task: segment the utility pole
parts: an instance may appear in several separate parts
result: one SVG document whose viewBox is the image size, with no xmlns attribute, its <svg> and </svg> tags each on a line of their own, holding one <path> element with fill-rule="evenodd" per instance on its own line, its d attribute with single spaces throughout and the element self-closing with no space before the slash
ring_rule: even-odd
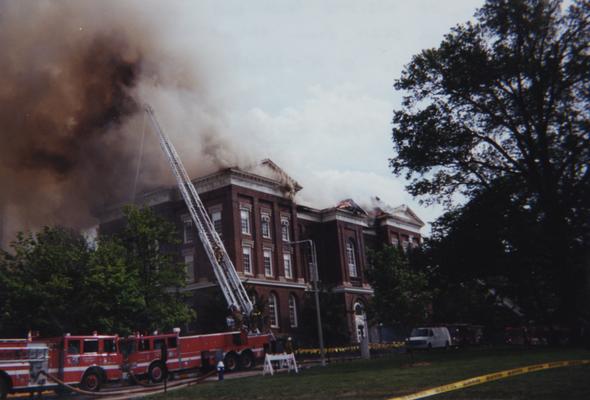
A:
<svg viewBox="0 0 590 400">
<path fill-rule="evenodd" d="M 290 245 L 305 243 L 309 244 L 311 252 L 311 259 L 312 269 L 311 274 L 312 286 L 312 290 L 314 293 L 318 330 L 318 336 L 320 349 L 321 361 L 321 366 L 326 366 L 325 354 L 325 350 L 323 336 L 323 331 L 322 327 L 320 307 L 319 296 L 319 276 L 317 262 L 317 256 L 315 244 L 311 239 L 289 242 Z"/>
</svg>

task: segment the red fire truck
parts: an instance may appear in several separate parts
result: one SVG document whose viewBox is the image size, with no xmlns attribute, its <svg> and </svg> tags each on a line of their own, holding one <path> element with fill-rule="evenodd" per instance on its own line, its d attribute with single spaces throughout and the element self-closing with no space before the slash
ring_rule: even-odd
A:
<svg viewBox="0 0 590 400">
<path fill-rule="evenodd" d="M 47 388 L 54 388 L 57 384 L 46 377 L 41 371 L 46 372 L 71 385 L 77 385 L 84 389 L 92 391 L 99 390 L 102 383 L 122 379 L 122 355 L 119 351 L 118 336 L 104 335 L 76 336 L 67 335 L 60 337 L 47 339 L 35 338 L 31 340 L 25 339 L 6 339 L 0 340 L 0 398 L 10 392 L 21 392 L 41 390 Z"/>
<path fill-rule="evenodd" d="M 115 335 L 102 335 L 76 336 L 66 335 L 62 337 L 47 339 L 34 339 L 35 342 L 48 344 L 49 350 L 49 373 L 56 376 L 67 384 L 78 385 L 83 389 L 91 391 L 97 391 L 103 383 L 122 379 L 122 369 L 123 357 L 119 350 L 119 337 Z"/>
<path fill-rule="evenodd" d="M 238 369 L 249 369 L 253 367 L 258 359 L 262 358 L 270 342 L 270 335 L 249 335 L 244 331 L 218 333 L 190 336 L 181 336 L 177 333 L 163 334 L 148 336 L 131 336 L 125 340 L 124 348 L 126 367 L 136 376 L 146 376 L 153 382 L 159 382 L 163 380 L 167 372 L 174 372 L 192 369 L 214 367 L 218 357 L 223 359 L 227 371 L 234 371 Z"/>
</svg>

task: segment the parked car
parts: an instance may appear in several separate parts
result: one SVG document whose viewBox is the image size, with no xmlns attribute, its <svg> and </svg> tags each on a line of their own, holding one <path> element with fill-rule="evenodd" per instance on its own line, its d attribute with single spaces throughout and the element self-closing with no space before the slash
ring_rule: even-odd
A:
<svg viewBox="0 0 590 400">
<path fill-rule="evenodd" d="M 412 330 L 409 338 L 407 339 L 406 344 L 409 348 L 418 349 L 447 348 L 452 345 L 451 337 L 449 331 L 446 327 L 420 327 Z"/>
</svg>

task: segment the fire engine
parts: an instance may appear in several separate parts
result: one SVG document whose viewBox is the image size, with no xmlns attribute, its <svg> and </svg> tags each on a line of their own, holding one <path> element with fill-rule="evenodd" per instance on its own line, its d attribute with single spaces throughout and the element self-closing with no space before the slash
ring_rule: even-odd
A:
<svg viewBox="0 0 590 400">
<path fill-rule="evenodd" d="M 57 383 L 48 378 L 42 371 L 56 377 L 67 384 L 79 386 L 84 389 L 92 391 L 98 390 L 103 382 L 120 380 L 122 376 L 122 355 L 119 350 L 119 336 L 105 335 L 73 336 L 67 335 L 61 337 L 43 339 L 39 338 L 27 339 L 6 339 L 0 340 L 0 398 L 11 392 L 33 391 L 56 387 Z"/>
<path fill-rule="evenodd" d="M 243 331 L 239 331 L 189 336 L 179 336 L 178 332 L 174 333 L 146 336 L 131 336 L 124 341 L 125 365 L 129 372 L 136 376 L 147 376 L 149 380 L 155 383 L 161 382 L 168 373 L 200 368 L 205 370 L 215 366 L 217 359 L 223 359 L 227 371 L 233 371 L 239 369 L 251 369 L 255 364 L 257 360 L 263 357 L 269 342 L 269 335 L 250 335 Z"/>
<path fill-rule="evenodd" d="M 119 348 L 119 337 L 115 335 L 96 335 L 78 336 L 66 335 L 61 337 L 45 339 L 33 339 L 34 342 L 46 344 L 49 348 L 49 364 L 48 373 L 55 376 L 69 385 L 77 385 L 88 391 L 97 391 L 103 383 L 110 381 L 119 381 L 122 377 L 122 366 L 123 358 Z"/>
</svg>

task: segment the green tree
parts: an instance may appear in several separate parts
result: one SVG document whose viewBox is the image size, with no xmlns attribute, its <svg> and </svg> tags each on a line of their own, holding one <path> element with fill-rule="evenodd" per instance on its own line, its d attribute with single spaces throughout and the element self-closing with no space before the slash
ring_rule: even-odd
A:
<svg viewBox="0 0 590 400">
<path fill-rule="evenodd" d="M 152 210 L 129 207 L 125 210 L 126 226 L 120 234 L 112 237 L 101 236 L 92 247 L 80 233 L 61 227 L 46 227 L 34 234 L 20 234 L 12 246 L 12 252 L 0 252 L 0 335 L 23 336 L 30 330 L 39 330 L 43 336 L 96 331 L 127 334 L 136 330 L 149 331 L 157 329 L 166 330 L 184 323 L 193 318 L 195 313 L 184 303 L 184 295 L 179 291 L 186 279 L 183 265 L 174 261 L 172 253 L 177 239 L 174 227 L 159 217 Z"/>
<path fill-rule="evenodd" d="M 129 268 L 127 250 L 118 241 L 111 238 L 101 237 L 98 242 L 98 246 L 91 254 L 88 261 L 87 272 L 83 278 L 85 314 L 80 318 L 78 327 L 84 332 L 95 331 L 117 333 L 121 335 L 127 335 L 132 333 L 140 327 L 136 318 L 145 311 L 145 302 L 141 290 L 141 278 L 137 269 Z"/>
<path fill-rule="evenodd" d="M 334 293 L 332 287 L 320 285 L 319 299 L 324 341 L 326 346 L 333 346 L 342 345 L 350 342 L 350 333 L 347 319 L 342 316 L 348 315 L 342 293 Z M 317 316 L 315 298 L 313 293 L 307 293 L 304 298 L 301 313 L 301 319 L 298 330 L 299 342 L 306 345 L 311 345 L 318 346 L 318 339 Z"/>
<path fill-rule="evenodd" d="M 140 208 L 129 206 L 124 209 L 126 224 L 125 228 L 113 238 L 125 249 L 125 261 L 130 274 L 138 278 L 137 289 L 141 298 L 142 309 L 137 312 L 134 318 L 136 329 L 150 331 L 155 329 L 166 330 L 187 322 L 194 318 L 194 311 L 185 303 L 186 297 L 180 290 L 186 283 L 186 273 L 184 264 L 177 262 L 174 256 L 175 247 L 180 241 L 174 225 L 159 216 L 150 208 Z"/>
<path fill-rule="evenodd" d="M 374 295 L 371 299 L 368 306 L 368 315 L 373 321 L 392 326 L 400 324 L 408 326 L 415 325 L 426 321 L 430 315 L 430 309 L 433 297 L 432 291 L 429 287 L 426 274 L 411 267 L 407 256 L 397 247 L 387 246 L 380 250 L 372 251 L 368 254 L 370 267 L 365 274 L 374 291 Z"/>
<path fill-rule="evenodd" d="M 85 297 L 83 284 L 91 251 L 84 237 L 75 231 L 60 227 L 46 227 L 36 234 L 20 234 L 12 245 L 13 253 L 4 252 L 0 258 L 0 285 L 2 301 L 0 305 L 0 331 L 4 334 L 22 336 L 32 329 L 39 330 L 45 335 L 60 334 L 66 332 L 78 332 L 78 322 L 85 314 Z"/>
<path fill-rule="evenodd" d="M 505 236 L 504 248 L 515 248 L 518 240 L 521 257 L 540 261 L 537 267 L 547 279 L 548 296 L 557 295 L 558 303 L 554 310 L 547 310 L 553 317 L 571 322 L 587 312 L 588 266 L 585 260 L 589 244 L 590 202 L 590 109 L 589 105 L 590 83 L 590 3 L 586 0 L 575 1 L 563 12 L 560 0 L 488 0 L 476 14 L 476 22 L 455 26 L 437 48 L 423 50 L 406 66 L 395 87 L 406 92 L 401 109 L 394 111 L 393 140 L 397 156 L 390 162 L 395 174 L 404 174 L 410 181 L 408 188 L 413 195 L 427 196 L 427 201 L 451 202 L 458 192 L 468 199 L 480 199 L 497 189 L 510 191 L 502 206 L 521 220 L 529 221 L 519 238 Z M 539 245 L 525 251 L 527 235 Z M 540 258 L 533 251 L 540 251 Z"/>
</svg>

